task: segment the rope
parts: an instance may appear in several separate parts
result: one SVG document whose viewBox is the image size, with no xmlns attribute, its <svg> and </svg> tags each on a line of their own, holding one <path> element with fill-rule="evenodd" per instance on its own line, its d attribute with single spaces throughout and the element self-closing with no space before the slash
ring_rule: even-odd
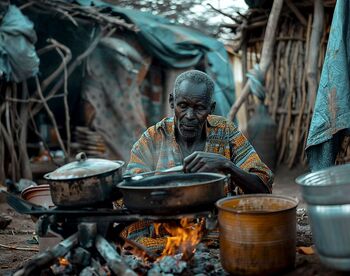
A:
<svg viewBox="0 0 350 276">
<path fill-rule="evenodd" d="M 246 75 L 251 82 L 251 90 L 254 95 L 263 103 L 265 98 L 265 89 L 264 84 L 265 80 L 265 76 L 261 70 L 259 66 L 259 64 L 255 64 L 253 69 L 250 70 Z"/>
</svg>

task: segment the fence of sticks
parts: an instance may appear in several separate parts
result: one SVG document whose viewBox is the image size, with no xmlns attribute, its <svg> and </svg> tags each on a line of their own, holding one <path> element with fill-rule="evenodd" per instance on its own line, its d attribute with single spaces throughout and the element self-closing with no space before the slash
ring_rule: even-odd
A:
<svg viewBox="0 0 350 276">
<path fill-rule="evenodd" d="M 307 72 L 309 49 L 314 13 L 313 1 L 290 1 L 286 0 L 279 21 L 271 66 L 268 71 L 265 84 L 266 92 L 265 103 L 268 107 L 269 113 L 278 125 L 277 140 L 277 164 L 285 163 L 290 167 L 296 164 L 306 165 L 305 147 L 315 99 L 309 91 L 308 86 Z M 236 50 L 242 50 L 243 76 L 259 61 L 263 43 L 265 29 L 270 9 L 249 9 L 247 13 L 239 17 L 237 24 L 225 25 L 238 34 Z M 333 13 L 336 1 L 323 1 L 324 13 L 324 24 L 320 44 L 310 48 L 313 51 L 319 51 L 319 55 L 317 67 L 317 84 L 318 84 L 324 60 Z M 254 113 L 256 102 L 251 94 L 246 102 L 246 110 L 248 120 Z"/>
</svg>

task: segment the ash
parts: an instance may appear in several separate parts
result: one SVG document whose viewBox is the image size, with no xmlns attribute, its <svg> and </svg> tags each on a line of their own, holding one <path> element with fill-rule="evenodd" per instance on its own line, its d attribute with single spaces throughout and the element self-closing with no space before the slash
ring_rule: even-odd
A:
<svg viewBox="0 0 350 276">
<path fill-rule="evenodd" d="M 145 262 L 144 260 L 134 255 L 123 256 L 124 260 L 128 265 L 132 269 L 140 275 L 154 276 L 163 275 L 161 276 L 180 275 L 195 275 L 199 276 L 210 275 L 228 275 L 223 269 L 220 262 L 219 245 L 217 241 L 210 241 L 210 243 L 201 243 L 197 246 L 196 251 L 190 260 L 186 261 L 182 260 L 182 254 L 178 254 L 173 256 L 166 256 L 152 263 Z"/>
</svg>

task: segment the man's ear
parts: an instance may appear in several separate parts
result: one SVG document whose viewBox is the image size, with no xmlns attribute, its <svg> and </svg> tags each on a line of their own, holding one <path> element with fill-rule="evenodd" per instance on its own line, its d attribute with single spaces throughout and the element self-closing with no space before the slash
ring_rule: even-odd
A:
<svg viewBox="0 0 350 276">
<path fill-rule="evenodd" d="M 210 114 L 213 114 L 215 110 L 216 104 L 216 103 L 214 100 L 211 104 L 210 110 Z"/>
<path fill-rule="evenodd" d="M 169 96 L 169 102 L 171 109 L 174 109 L 174 98 L 173 93 L 170 93 Z"/>
</svg>

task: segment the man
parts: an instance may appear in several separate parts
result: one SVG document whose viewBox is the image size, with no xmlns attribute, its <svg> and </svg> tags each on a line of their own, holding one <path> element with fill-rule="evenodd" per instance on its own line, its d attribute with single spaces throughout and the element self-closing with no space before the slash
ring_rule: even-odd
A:
<svg viewBox="0 0 350 276">
<path fill-rule="evenodd" d="M 164 119 L 148 129 L 134 145 L 131 151 L 131 158 L 126 170 L 133 174 L 156 170 L 162 170 L 183 164 L 185 173 L 197 172 L 217 172 L 231 175 L 231 180 L 241 193 L 271 193 L 273 176 L 269 168 L 262 162 L 249 142 L 239 131 L 233 123 L 227 121 L 224 117 L 212 115 L 216 104 L 213 100 L 214 83 L 208 75 L 203 72 L 195 70 L 190 70 L 179 75 L 175 82 L 174 91 L 170 94 L 169 101 L 171 107 L 174 111 L 174 117 Z"/>
</svg>

